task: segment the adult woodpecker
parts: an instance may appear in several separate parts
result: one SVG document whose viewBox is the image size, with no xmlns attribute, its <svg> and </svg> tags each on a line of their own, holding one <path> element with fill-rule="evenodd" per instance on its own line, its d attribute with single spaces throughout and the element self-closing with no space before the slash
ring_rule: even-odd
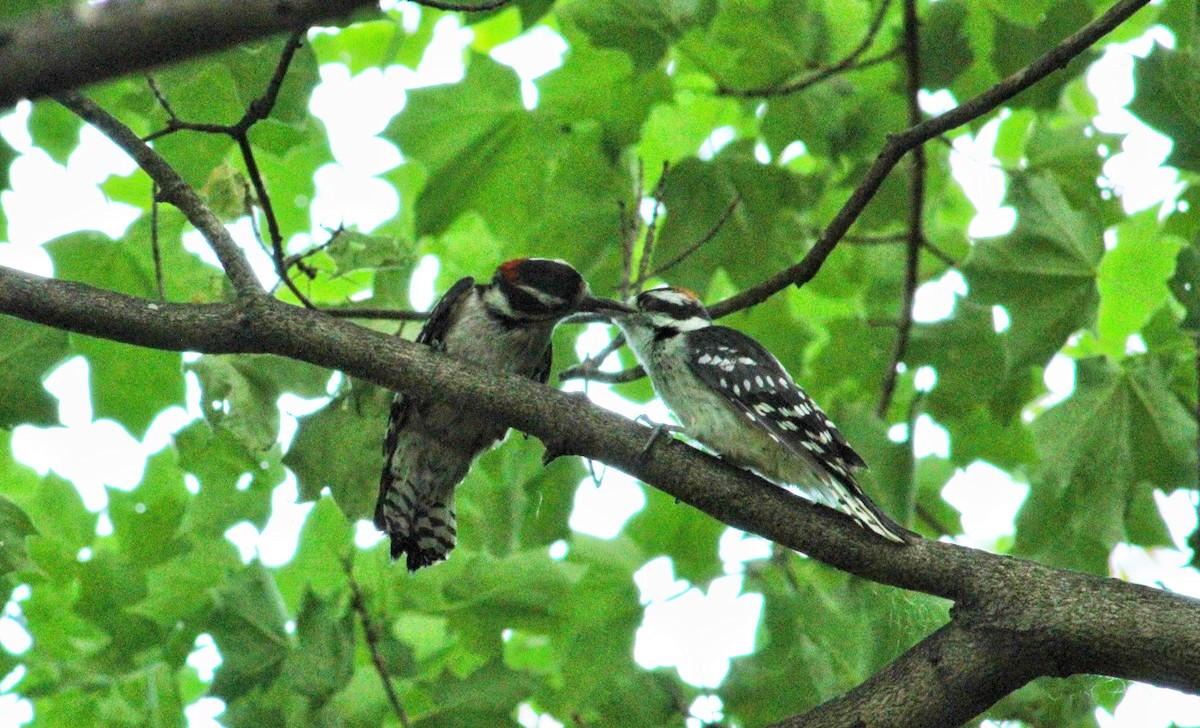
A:
<svg viewBox="0 0 1200 728">
<path fill-rule="evenodd" d="M 892 520 L 864 494 L 853 473 L 866 465 L 829 418 L 760 343 L 736 330 L 715 324 L 697 296 L 686 289 L 665 287 L 642 292 L 632 302 L 636 310 L 610 316 L 624 332 L 628 343 L 647 372 L 658 395 L 679 419 L 685 433 L 739 466 L 751 468 L 775 482 L 796 487 L 815 500 L 850 515 L 860 525 L 890 541 L 904 543 L 912 534 Z"/>
<path fill-rule="evenodd" d="M 413 571 L 447 558 L 456 541 L 455 488 L 463 480 L 476 457 L 499 442 L 508 427 L 489 416 L 437 398 L 421 399 L 398 392 L 394 397 L 383 449 L 385 458 L 374 517 L 375 526 L 390 537 L 393 560 L 407 553 L 407 569 Z M 471 276 L 460 280 L 441 298 L 415 340 L 445 354 L 494 370 L 520 375 L 545 384 L 549 375 L 552 354 L 551 335 L 556 324 L 567 315 L 579 312 L 618 313 L 632 310 L 618 302 L 592 296 L 586 282 L 576 270 L 564 261 L 525 257 L 501 263 L 489 284 L 476 284 Z"/>
</svg>

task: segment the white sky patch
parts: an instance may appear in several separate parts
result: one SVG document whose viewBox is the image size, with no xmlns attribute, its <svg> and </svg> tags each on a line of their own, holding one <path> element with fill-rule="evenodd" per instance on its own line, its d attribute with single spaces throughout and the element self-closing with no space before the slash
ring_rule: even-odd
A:
<svg viewBox="0 0 1200 728">
<path fill-rule="evenodd" d="M 967 295 L 967 285 L 961 274 L 951 269 L 939 278 L 928 281 L 917 288 L 914 296 L 913 317 L 916 323 L 932 323 L 947 318 L 953 314 L 956 297 Z"/>
<path fill-rule="evenodd" d="M 1101 58 L 1092 64 L 1086 75 L 1087 86 L 1096 99 L 1098 112 L 1093 121 L 1096 129 L 1102 132 L 1124 135 L 1120 152 L 1109 157 L 1103 167 L 1102 186 L 1111 188 L 1121 195 L 1123 207 L 1128 214 L 1162 204 L 1161 215 L 1173 209 L 1175 199 L 1185 186 L 1174 168 L 1162 166 L 1172 147 L 1171 140 L 1145 125 L 1125 108 L 1133 99 L 1135 92 L 1132 74 L 1135 60 L 1149 54 L 1155 43 L 1168 48 L 1174 47 L 1174 39 L 1168 30 L 1156 25 L 1137 39 L 1125 43 L 1107 45 Z"/>
<path fill-rule="evenodd" d="M 939 115 L 947 112 L 957 107 L 957 103 L 952 93 L 947 89 L 942 89 L 932 92 L 921 90 L 918 93 L 918 105 L 923 112 L 930 115 Z"/>
<path fill-rule="evenodd" d="M 744 572 L 744 565 L 747 561 L 770 558 L 773 544 L 768 540 L 752 534 L 748 534 L 738 529 L 730 527 L 725 530 L 719 540 L 718 549 L 719 557 L 723 563 L 723 569 L 726 574 L 740 573 Z"/>
<path fill-rule="evenodd" d="M 955 138 L 949 158 L 952 175 L 976 210 L 976 215 L 968 227 L 967 234 L 973 238 L 990 237 L 1005 234 L 1011 230 L 1017 218 L 1014 208 L 1002 206 L 1006 187 L 1005 175 L 992 153 L 997 139 L 1000 123 L 999 119 L 993 119 L 984 125 L 974 137 L 969 134 L 964 134 Z"/>
<path fill-rule="evenodd" d="M 0 693 L 6 693 L 14 689 L 27 672 L 27 670 L 24 665 L 18 665 L 7 675 L 0 681 Z M 0 711 L 0 717 L 4 713 Z"/>
<path fill-rule="evenodd" d="M 249 217 L 243 217 L 232 224 L 224 225 L 231 237 L 244 252 L 253 272 L 264 288 L 270 289 L 278 279 L 272 259 L 255 236 L 254 229 Z M 221 269 L 219 260 L 208 243 L 200 232 L 194 229 L 189 229 L 181 235 L 184 249 L 196 255 L 204 262 L 216 268 Z"/>
<path fill-rule="evenodd" d="M 787 145 L 779 156 L 779 163 L 781 166 L 786 165 L 794 159 L 801 157 L 807 153 L 806 146 L 800 141 L 794 141 Z"/>
<path fill-rule="evenodd" d="M 30 723 L 33 719 L 33 708 L 31 702 L 15 694 L 2 694 L 0 698 L 0 728 L 12 728 Z"/>
<path fill-rule="evenodd" d="M 948 432 L 927 414 L 922 414 L 916 419 L 913 438 L 913 456 L 917 459 L 931 455 L 945 459 L 949 458 L 950 440 Z"/>
<path fill-rule="evenodd" d="M 753 653 L 755 635 L 763 603 L 762 595 L 755 593 L 741 594 L 742 578 L 739 574 L 714 578 L 706 593 L 697 588 L 691 588 L 677 596 L 664 601 L 652 601 L 646 608 L 642 626 L 637 631 L 633 658 L 644 668 L 675 667 L 683 681 L 698 687 L 716 688 L 728 673 L 730 658 Z"/>
<path fill-rule="evenodd" d="M 295 475 L 289 469 L 283 482 L 273 490 L 271 501 L 271 514 L 261 533 L 258 537 L 255 547 L 260 559 L 265 566 L 272 567 L 281 566 L 291 561 L 297 548 L 299 535 L 306 518 L 314 506 L 314 502 L 300 503 Z M 227 537 L 234 541 L 234 536 L 227 533 Z M 242 544 L 237 545 L 242 551 Z"/>
<path fill-rule="evenodd" d="M 257 554 L 257 546 L 260 534 L 253 524 L 247 521 L 241 521 L 228 529 L 224 534 L 227 540 L 231 542 L 238 549 L 240 557 L 244 564 L 249 564 Z"/>
<path fill-rule="evenodd" d="M 1011 323 L 1011 319 L 1006 309 L 1000 305 L 993 305 L 991 311 L 993 318 L 993 325 L 995 333 L 1002 333 L 1010 327 Z"/>
<path fill-rule="evenodd" d="M 383 131 L 393 116 L 401 111 L 406 102 L 406 88 L 412 73 L 400 66 L 392 66 L 385 69 L 369 68 L 352 77 L 347 66 L 335 63 L 320 66 L 321 83 L 314 90 L 309 107 L 311 113 L 322 121 L 326 128 L 331 150 L 338 163 L 351 172 L 363 175 L 377 175 L 401 164 L 402 158 L 395 145 L 377 136 Z"/>
<path fill-rule="evenodd" d="M 79 146 L 69 156 L 65 167 L 55 162 L 44 151 L 30 146 L 28 132 L 24 131 L 31 105 L 23 101 L 14 113 L 8 116 L 2 128 L 6 139 L 21 153 L 9 169 L 11 190 L 0 193 L 0 200 L 7 214 L 9 241 L 18 245 L 37 245 L 70 232 L 94 228 L 115 239 L 120 238 L 141 212 L 134 206 L 109 201 L 97 186 L 113 174 L 128 176 L 135 167 L 134 162 L 94 128 L 85 125 L 81 133 Z"/>
<path fill-rule="evenodd" d="M 490 54 L 496 61 L 513 68 L 520 78 L 523 103 L 527 110 L 537 107 L 538 93 L 534 80 L 560 67 L 564 55 L 568 49 L 567 43 L 559 34 L 547 26 L 539 25 L 519 37 L 493 48 Z"/>
<path fill-rule="evenodd" d="M 359 519 L 355 524 L 354 542 L 357 547 L 364 550 L 372 548 L 385 538 L 385 535 L 377 529 L 371 521 L 364 519 Z"/>
<path fill-rule="evenodd" d="M 936 386 L 937 380 L 936 370 L 932 367 L 927 365 L 919 366 L 914 375 L 914 389 L 921 392 L 929 392 Z"/>
<path fill-rule="evenodd" d="M 527 703 L 521 703 L 518 708 L 517 722 L 524 728 L 564 728 L 564 724 L 557 720 L 548 714 L 539 714 Z"/>
<path fill-rule="evenodd" d="M 1057 352 L 1043 371 L 1043 381 L 1049 392 L 1036 403 L 1043 409 L 1048 408 L 1064 400 L 1073 392 L 1075 387 L 1076 365 L 1074 359 Z"/>
<path fill-rule="evenodd" d="M 1164 688 L 1160 688 L 1140 683 L 1131 683 L 1116 710 L 1111 714 L 1102 708 L 1097 708 L 1095 715 L 1099 728 L 1169 728 L 1173 724 L 1181 728 L 1200 726 L 1200 696 L 1190 695 Z"/>
<path fill-rule="evenodd" d="M 701 144 L 696 156 L 703 161 L 710 160 L 726 145 L 736 137 L 736 132 L 732 126 L 725 126 L 715 129 L 705 141 Z"/>
<path fill-rule="evenodd" d="M 435 255 L 427 254 L 421 258 L 412 275 L 409 288 L 409 297 L 414 310 L 421 311 L 428 311 L 433 306 L 436 296 L 435 285 L 440 269 L 440 261 Z"/>
<path fill-rule="evenodd" d="M 224 728 L 217 719 L 225 710 L 225 704 L 221 699 L 210 697 L 203 697 L 183 709 L 189 728 Z"/>
<path fill-rule="evenodd" d="M 959 542 L 973 547 L 993 549 L 1000 538 L 1014 533 L 1015 515 L 1028 494 L 1029 487 L 1014 481 L 1008 473 L 984 461 L 976 461 L 965 469 L 959 469 L 943 488 L 941 497 L 962 513 L 962 522 L 964 533 Z"/>
<path fill-rule="evenodd" d="M 723 718 L 723 702 L 717 695 L 701 695 L 696 698 L 688 709 L 692 717 L 688 718 L 686 722 L 687 728 L 701 728 L 705 726 L 718 724 Z"/>
</svg>

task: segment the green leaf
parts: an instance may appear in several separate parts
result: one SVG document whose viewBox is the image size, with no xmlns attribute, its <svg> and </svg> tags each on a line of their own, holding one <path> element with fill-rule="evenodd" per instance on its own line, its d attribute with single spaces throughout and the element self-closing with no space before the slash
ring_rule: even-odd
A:
<svg viewBox="0 0 1200 728">
<path fill-rule="evenodd" d="M 1127 338 L 1140 330 L 1170 294 L 1167 283 L 1173 272 L 1182 241 L 1175 237 L 1162 234 L 1155 210 L 1148 210 L 1132 217 L 1117 229 L 1117 247 L 1106 253 L 1099 269 L 1100 306 L 1097 327 L 1098 340 L 1102 350 L 1111 357 L 1123 356 Z"/>
<path fill-rule="evenodd" d="M 57 401 L 42 385 L 43 378 L 68 355 L 68 337 L 65 332 L 11 317 L 0 317 L 0 427 L 9 428 L 22 423 L 48 425 L 58 423 Z"/>
<path fill-rule="evenodd" d="M 407 105 L 382 135 L 395 143 L 406 157 L 420 161 L 429 172 L 429 180 L 416 203 L 416 230 L 419 235 L 443 233 L 464 211 L 475 210 L 505 239 L 516 239 L 529 227 L 546 194 L 550 168 L 559 150 L 562 130 L 526 112 L 520 99 L 518 78 L 512 70 L 485 57 L 472 58 L 463 82 L 450 87 L 437 87 L 410 92 Z"/>
<path fill-rule="evenodd" d="M 1156 44 L 1150 55 L 1137 61 L 1134 68 L 1135 97 L 1127 108 L 1148 125 L 1172 139 L 1174 145 L 1165 163 L 1194 172 L 1200 169 L 1200 50 L 1193 48 L 1167 49 Z"/>
<path fill-rule="evenodd" d="M 1145 357 L 1131 358 L 1123 369 L 1095 358 L 1078 362 L 1075 392 L 1070 398 L 1045 413 L 1035 423 L 1035 435 L 1043 462 L 1028 499 L 1018 515 L 1016 552 L 1053 562 L 1107 573 L 1107 555 L 1118 540 L 1157 546 L 1166 535 L 1148 501 L 1148 486 L 1168 492 L 1194 484 L 1196 422 L 1170 390 L 1159 367 Z"/>
<path fill-rule="evenodd" d="M 33 103 L 28 122 L 28 129 L 34 144 L 43 150 L 57 163 L 65 166 L 71 153 L 76 149 L 80 140 L 80 133 L 83 123 L 81 119 L 56 101 L 45 99 Z"/>
<path fill-rule="evenodd" d="M 322 598 L 330 597 L 346 587 L 347 580 L 343 561 L 352 555 L 353 533 L 351 525 L 331 498 L 319 498 L 305 520 L 300 535 L 297 551 L 291 561 L 276 572 L 276 582 L 286 605 L 293 610 L 299 609 L 304 595 L 310 591 Z"/>
<path fill-rule="evenodd" d="M 29 561 L 25 538 L 38 532 L 32 521 L 19 506 L 5 496 L 0 495 L 0 578 L 14 571 L 26 570 L 33 564 Z"/>
<path fill-rule="evenodd" d="M 1188 245 L 1180 249 L 1176 259 L 1174 275 L 1168 282 L 1171 292 L 1184 308 L 1186 314 L 1184 320 L 1179 324 L 1180 328 L 1192 332 L 1200 332 L 1200 252 L 1195 245 Z"/>
<path fill-rule="evenodd" d="M 325 701 L 349 682 L 353 672 L 355 643 L 354 628 L 354 613 L 347 606 L 336 601 L 325 601 L 309 590 L 305 595 L 296 620 L 297 645 L 288 655 L 283 667 L 283 677 L 291 688 L 320 702 Z"/>
<path fill-rule="evenodd" d="M 654 488 L 646 488 L 646 506 L 628 521 L 623 530 L 625 534 L 639 545 L 648 559 L 663 555 L 671 557 L 677 576 L 697 584 L 703 584 L 724 573 L 718 553 L 718 541 L 728 526 L 687 505 L 675 502 L 673 498 Z"/>
<path fill-rule="evenodd" d="M 70 339 L 73 350 L 87 357 L 94 419 L 110 418 L 120 423 L 136 438 L 141 439 L 156 416 L 163 410 L 172 405 L 183 405 L 185 389 L 180 353 L 136 347 L 107 340 L 72 334 Z"/>
<path fill-rule="evenodd" d="M 378 480 L 383 464 L 381 445 L 388 418 L 387 391 L 370 387 L 370 394 L 352 399 L 340 398 L 313 414 L 300 418 L 296 435 L 283 463 L 296 474 L 300 497 L 304 500 L 317 500 L 323 488 L 329 488 L 339 508 L 351 520 L 371 518 L 378 493 Z"/>
<path fill-rule="evenodd" d="M 286 614 L 270 573 L 258 562 L 252 562 L 217 594 L 217 607 L 209 620 L 209 630 L 222 656 L 222 663 L 215 674 L 211 689 L 212 695 L 230 701 L 244 695 L 257 686 L 267 686 L 279 676 L 291 648 L 285 628 Z"/>
<path fill-rule="evenodd" d="M 1010 316 L 1010 327 L 1004 336 L 1009 366 L 1044 365 L 1074 331 L 1093 323 L 1100 298 L 1096 281 L 1104 247 L 1100 228 L 1086 215 L 1072 208 L 1051 178 L 1041 175 L 1013 177 L 1008 201 L 1018 209 L 1018 223 L 1010 234 L 977 243 L 963 266 L 974 302 L 1003 305 Z"/>
<path fill-rule="evenodd" d="M 113 524 L 114 534 L 125 553 L 144 567 L 156 564 L 171 558 L 180 552 L 179 529 L 190 497 L 182 479 L 183 475 L 172 452 L 165 450 L 149 458 L 141 483 L 133 491 L 125 492 L 110 488 L 108 514 Z"/>
<path fill-rule="evenodd" d="M 227 429 L 211 429 L 206 423 L 197 421 L 178 432 L 174 439 L 181 469 L 197 476 L 200 482 L 200 492 L 189 501 L 183 526 L 199 536 L 218 538 L 230 527 L 244 519 L 261 529 L 270 515 L 270 500 L 273 489 L 284 479 L 284 473 L 275 451 L 266 455 L 249 452 Z"/>
<path fill-rule="evenodd" d="M 662 57 L 671 41 L 677 39 L 692 21 L 700 8 L 698 3 L 688 2 L 663 4 L 647 0 L 622 0 L 618 2 L 607 2 L 603 0 L 574 0 L 558 9 L 558 15 L 580 28 L 597 47 L 618 49 L 629 55 L 638 69 L 647 69 L 657 64 Z"/>
<path fill-rule="evenodd" d="M 202 392 L 201 408 L 213 427 L 228 430 L 251 452 L 267 451 L 278 438 L 279 424 L 278 398 L 282 391 L 277 376 L 276 359 L 272 357 L 237 355 L 205 355 L 188 367 L 198 375 Z M 296 372 L 312 372 L 316 368 L 287 364 L 283 367 Z"/>
</svg>

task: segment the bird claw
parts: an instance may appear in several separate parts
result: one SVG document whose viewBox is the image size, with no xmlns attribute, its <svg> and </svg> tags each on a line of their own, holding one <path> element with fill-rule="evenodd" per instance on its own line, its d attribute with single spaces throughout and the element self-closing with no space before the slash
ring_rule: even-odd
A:
<svg viewBox="0 0 1200 728">
<path fill-rule="evenodd" d="M 634 422 L 643 423 L 654 429 L 641 451 L 641 455 L 645 456 L 654 444 L 665 432 L 673 434 L 684 431 L 682 427 L 677 426 L 664 423 L 654 423 L 646 414 L 641 414 L 634 418 Z"/>
</svg>

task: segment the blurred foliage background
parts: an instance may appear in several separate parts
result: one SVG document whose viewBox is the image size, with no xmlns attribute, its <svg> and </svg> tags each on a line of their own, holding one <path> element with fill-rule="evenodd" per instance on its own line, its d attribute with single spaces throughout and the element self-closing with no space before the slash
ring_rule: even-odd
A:
<svg viewBox="0 0 1200 728">
<path fill-rule="evenodd" d="M 370 518 L 389 394 L 304 364 L 261 356 L 192 356 L 143 350 L 0 317 L 0 577 L 10 613 L 33 640 L 25 651 L 0 650 L 0 676 L 21 674 L 10 690 L 33 703 L 34 725 L 184 725 L 184 708 L 205 696 L 225 701 L 224 726 L 374 726 L 397 723 L 362 628 L 366 614 L 379 656 L 414 726 L 557 725 L 587 727 L 701 725 L 696 699 L 716 695 L 727 726 L 760 726 L 847 691 L 946 620 L 947 603 L 863 582 L 789 552 L 742 562 L 719 554 L 726 527 L 647 488 L 645 506 L 610 540 L 569 528 L 577 488 L 594 488 L 577 458 L 540 466 L 541 444 L 516 435 L 479 461 L 459 493 L 459 546 L 449 561 L 411 576 L 388 562 L 386 544 L 356 546 L 356 520 Z M 1196 3 L 1168 0 L 1139 12 L 1105 41 L 1165 38 L 1135 62 L 1132 114 L 1175 142 L 1165 163 L 1178 174 L 1168 199 L 1134 210 L 1106 166 L 1124 139 L 1097 128 L 1098 102 L 1086 83 L 1099 46 L 992 113 L 929 144 L 918 280 L 957 290 L 949 316 L 916 318 L 894 395 L 877 415 L 903 304 L 910 195 L 901 163 L 812 282 L 722 321 L 764 341 L 840 425 L 872 467 L 865 481 L 876 502 L 928 537 L 963 537 L 960 512 L 943 498 L 943 486 L 970 465 L 984 461 L 1030 487 L 1012 533 L 985 546 L 1070 568 L 1108 575 L 1116 547 L 1175 548 L 1154 493 L 1196 488 L 1197 328 L 1200 324 L 1200 224 L 1191 176 L 1200 172 Z M 413 6 L 365 15 L 337 31 L 312 31 L 292 61 L 272 115 L 247 133 L 289 254 L 310 254 L 289 272 L 302 294 L 316 306 L 409 309 L 414 269 L 435 255 L 439 293 L 462 275 L 488 276 L 499 261 L 524 255 L 567 258 L 602 295 L 616 292 L 622 271 L 618 203 L 638 210 L 668 164 L 653 260 L 668 261 L 707 235 L 736 198 L 741 201 L 711 241 L 671 269 L 668 278 L 715 303 L 799 261 L 854 188 L 888 136 L 907 126 L 901 3 L 857 0 L 518 1 L 494 12 L 457 16 L 473 34 L 461 53 L 465 74 L 458 82 L 411 90 L 379 136 L 398 147 L 403 161 L 378 175 L 399 196 L 399 212 L 372 229 L 349 228 L 335 237 L 310 215 L 318 170 L 337 161 L 326 127 L 308 109 L 325 64 L 345 64 L 353 75 L 397 65 L 416 68 L 451 14 Z M 980 93 L 1107 9 L 1108 2 L 920 1 L 922 86 L 927 110 Z M 100 506 L 89 509 L 68 480 L 13 459 L 12 428 L 59 426 L 58 404 L 42 380 L 73 357 L 87 359 L 94 420 L 110 419 L 140 440 L 163 410 L 183 405 L 192 380 L 204 415 L 187 423 L 148 462 L 136 488 L 107 487 Z M 764 599 L 752 654 L 736 658 L 721 684 L 695 687 L 669 668 L 645 669 L 634 660 L 635 635 L 646 614 L 633 574 L 660 556 L 670 557 L 675 577 L 703 588 L 728 572 L 744 573 L 743 589 Z M 183 216 L 163 205 L 152 222 L 151 180 L 140 170 L 101 183 L 108 198 L 139 210 L 121 239 L 85 230 L 46 243 L 55 276 L 153 299 L 159 295 L 151 237 L 161 250 L 163 291 L 169 301 L 212 302 L 228 294 L 221 272 L 185 248 Z M 172 119 L 233 125 L 268 86 L 285 43 L 275 40 L 172 66 L 93 87 L 87 94 L 143 136 L 164 129 Z M 231 223 L 252 212 L 266 235 L 241 151 L 230 136 L 181 131 L 158 138 L 153 145 Z M 1040 681 L 993 707 L 988 716 L 1036 725 L 1092 726 L 1097 706 L 1113 709 L 1126 686 L 1117 680 Z M 307 511 L 294 558 L 277 567 L 246 559 L 224 534 L 245 521 L 261 532 L 274 512 L 272 495 L 291 473 Z M 535 107 L 516 72 L 489 53 L 537 27 L 566 42 L 561 65 L 537 79 Z M 53 101 L 34 102 L 27 124 L 34 145 L 62 164 L 79 144 L 81 122 Z M 967 194 L 980 167 L 1001 179 L 1016 223 L 1004 234 L 969 236 L 977 210 Z M 281 438 L 281 395 L 326 400 Z M 947 450 L 916 453 L 913 434 L 922 415 L 945 430 Z M 1075 377 L 1068 397 L 1052 396 L 1044 373 L 1053 360 Z M 556 371 L 575 362 L 575 326 L 556 333 Z M 198 645 L 213 644 L 223 661 L 211 676 L 188 662 Z M 779 88 L 850 58 L 846 69 L 792 93 Z M 647 380 L 615 388 L 634 403 L 653 397 Z M 7 21 L 39 8 L 31 1 L 0 9 Z M 0 141 L 2 186 L 16 150 Z M 363 324 L 395 332 L 397 321 L 363 320 Z"/>
</svg>

